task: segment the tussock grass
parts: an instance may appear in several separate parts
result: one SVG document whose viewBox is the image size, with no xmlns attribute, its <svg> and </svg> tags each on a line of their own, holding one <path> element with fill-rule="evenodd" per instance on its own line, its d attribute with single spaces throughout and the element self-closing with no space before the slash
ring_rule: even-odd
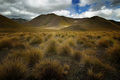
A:
<svg viewBox="0 0 120 80">
<path fill-rule="evenodd" d="M 72 47 L 76 47 L 77 45 L 76 46 L 76 41 L 73 39 L 71 38 L 67 40 L 66 43 L 67 43 Z"/>
<path fill-rule="evenodd" d="M 90 69 L 88 69 L 88 74 L 89 80 L 103 80 L 103 73 L 99 72 L 97 73 L 96 74 L 92 68 Z"/>
<path fill-rule="evenodd" d="M 49 41 L 47 46 L 46 49 L 46 55 L 54 55 L 58 53 L 58 45 L 57 41 L 56 41 L 53 39 Z"/>
<path fill-rule="evenodd" d="M 39 37 L 34 37 L 30 42 L 30 44 L 41 44 L 44 40 L 42 36 L 37 36 Z"/>
<path fill-rule="evenodd" d="M 43 57 L 44 55 L 41 51 L 41 50 L 33 48 L 32 48 L 28 50 L 23 52 L 25 61 L 26 61 L 31 68 L 33 66 L 40 61 Z"/>
<path fill-rule="evenodd" d="M 84 44 L 84 42 L 86 42 L 88 38 L 84 36 L 77 36 L 77 40 L 76 38 L 78 44 Z"/>
<path fill-rule="evenodd" d="M 54 60 L 50 61 L 52 60 L 45 60 L 37 64 L 36 65 L 33 70 L 33 76 L 35 79 L 42 80 L 62 80 L 64 75 L 64 67 L 62 67 L 60 63 L 58 61 Z"/>
<path fill-rule="evenodd" d="M 62 31 L 48 32 L 42 32 L 29 32 L 5 33 L 0 33 L 0 80 L 85 80 L 115 80 L 119 78 L 119 65 L 120 59 L 119 61 L 120 56 L 119 51 L 120 53 L 120 33 L 118 32 L 103 32 L 105 31 L 92 32 L 88 31 L 84 32 Z"/>
<path fill-rule="evenodd" d="M 78 60 L 76 61 L 80 61 L 82 59 L 83 55 L 83 53 L 77 50 L 74 50 L 74 51 L 72 55 L 73 59 Z"/>
<path fill-rule="evenodd" d="M 73 50 L 69 45 L 65 44 L 61 45 L 60 46 L 60 47 L 58 51 L 60 55 L 67 56 L 71 56 L 73 51 Z"/>
<path fill-rule="evenodd" d="M 23 51 L 19 50 L 11 50 L 11 53 L 10 53 L 5 57 L 10 60 L 13 59 L 22 59 L 23 61 L 24 57 Z"/>
<path fill-rule="evenodd" d="M 85 62 L 86 67 L 93 67 L 93 69 L 95 69 L 99 71 L 103 71 L 101 70 L 106 71 L 115 71 L 115 69 L 113 67 L 106 63 L 103 63 L 102 61 L 95 57 L 91 56 L 89 56 L 85 55 L 83 59 L 84 64 Z"/>
<path fill-rule="evenodd" d="M 109 59 L 111 59 L 109 60 L 115 63 L 120 63 L 120 45 L 114 45 L 114 46 L 107 49 L 106 54 L 108 58 Z"/>
<path fill-rule="evenodd" d="M 83 50 L 83 53 L 87 54 L 89 56 L 93 55 L 94 57 L 96 55 L 96 51 L 95 50 L 90 48 L 91 49 L 87 49 Z"/>
<path fill-rule="evenodd" d="M 26 40 L 29 41 L 34 37 L 31 35 L 28 36 L 26 36 Z"/>
<path fill-rule="evenodd" d="M 0 40 L 0 50 L 5 49 L 10 49 L 14 48 L 19 49 L 24 49 L 26 47 L 25 43 L 23 43 L 19 41 L 14 41 L 12 37 L 12 39 L 10 38 L 4 38 Z"/>
<path fill-rule="evenodd" d="M 29 75 L 28 74 L 28 69 L 26 65 L 22 60 L 16 59 L 8 60 L 10 59 L 6 59 L 2 62 L 4 63 L 0 65 L 0 80 L 22 80 L 26 79 Z"/>
<path fill-rule="evenodd" d="M 114 42 L 112 39 L 106 38 L 101 38 L 98 42 L 98 46 L 103 48 L 107 48 L 111 46 L 113 46 Z"/>
</svg>

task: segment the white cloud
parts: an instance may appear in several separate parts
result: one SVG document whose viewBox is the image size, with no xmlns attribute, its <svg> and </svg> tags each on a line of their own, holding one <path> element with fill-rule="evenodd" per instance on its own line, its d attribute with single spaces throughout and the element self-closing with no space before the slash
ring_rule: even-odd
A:
<svg viewBox="0 0 120 80">
<path fill-rule="evenodd" d="M 98 16 L 111 20 L 109 19 L 113 20 L 120 21 L 120 16 L 119 12 L 120 14 L 120 9 L 114 9 L 116 10 L 110 9 L 104 8 L 104 9 L 96 11 L 92 11 L 91 9 L 87 11 L 80 14 L 76 13 L 77 14 L 71 14 L 70 11 L 64 10 L 52 12 L 54 13 L 61 16 L 61 15 L 64 16 L 74 18 L 88 18 L 89 16 L 89 18 L 94 16 Z"/>
<path fill-rule="evenodd" d="M 80 14 L 74 12 L 74 10 L 70 11 L 66 10 L 68 7 L 69 9 L 72 3 L 72 0 L 0 0 L 0 14 L 2 14 L 8 17 L 13 18 L 13 17 L 20 18 L 31 19 L 39 15 L 44 14 L 50 13 L 54 13 L 58 15 L 69 17 L 76 18 L 82 18 L 96 16 L 100 16 L 105 18 L 108 19 L 120 20 L 120 8 L 116 9 L 117 8 L 113 8 L 115 7 L 119 5 L 120 5 L 120 0 L 80 0 L 79 6 L 80 5 L 82 7 L 87 5 L 91 5 L 91 6 L 89 10 Z M 104 5 L 105 1 L 110 1 L 111 3 L 110 7 L 108 8 Z M 96 3 L 96 5 L 92 5 L 92 4 Z M 80 10 L 81 12 L 83 11 L 81 10 Z"/>
<path fill-rule="evenodd" d="M 101 2 L 101 0 L 80 0 L 79 6 L 80 5 L 82 7 L 88 5 L 92 5 L 90 4 Z"/>
<path fill-rule="evenodd" d="M 65 1 L 61 0 L 25 0 L 24 2 L 23 0 L 24 7 L 29 11 L 36 13 L 46 13 L 58 10 L 62 10 L 67 8 L 70 7 L 71 3 L 72 5 L 72 0 L 63 0 Z"/>
<path fill-rule="evenodd" d="M 2 12 L 1 14 L 6 15 L 10 15 L 12 13 L 9 11 L 4 11 L 6 12 Z"/>
<path fill-rule="evenodd" d="M 25 18 L 23 17 L 27 18 L 25 16 L 30 16 L 26 19 L 30 19 L 37 16 L 42 14 L 46 14 L 54 11 L 59 10 L 67 9 L 72 4 L 72 0 L 63 0 L 65 1 L 61 0 L 0 0 L 0 14 L 2 14 L 6 16 L 12 17 L 16 16 L 14 17 L 18 16 L 22 18 Z M 9 10 L 9 14 L 8 12 Z"/>
<path fill-rule="evenodd" d="M 62 10 L 58 11 L 51 12 L 61 16 L 69 16 L 71 12 L 67 10 Z"/>
</svg>

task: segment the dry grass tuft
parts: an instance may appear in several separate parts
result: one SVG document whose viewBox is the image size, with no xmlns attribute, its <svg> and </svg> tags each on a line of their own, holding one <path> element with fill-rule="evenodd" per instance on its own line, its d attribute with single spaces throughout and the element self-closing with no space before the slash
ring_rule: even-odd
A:
<svg viewBox="0 0 120 80">
<path fill-rule="evenodd" d="M 49 60 L 44 60 L 46 61 L 43 61 L 38 64 L 37 63 L 33 70 L 33 75 L 35 79 L 42 80 L 62 80 L 64 75 L 64 67 L 62 67 L 60 63 L 58 61 L 54 60 L 53 61 Z"/>
<path fill-rule="evenodd" d="M 86 67 L 94 67 L 92 68 L 100 71 L 102 70 L 107 71 L 115 71 L 115 69 L 113 67 L 106 63 L 103 63 L 102 61 L 95 57 L 91 56 L 84 55 L 86 56 L 83 58 L 83 62 L 85 63 Z"/>
<path fill-rule="evenodd" d="M 27 78 L 28 76 L 28 69 L 25 64 L 22 60 L 16 59 L 8 60 L 10 59 L 6 59 L 2 62 L 4 63 L 0 65 L 0 80 L 23 80 Z"/>
<path fill-rule="evenodd" d="M 44 41 L 43 37 L 39 36 L 38 37 L 34 37 L 30 42 L 30 44 L 40 44 Z"/>
<path fill-rule="evenodd" d="M 83 53 L 77 50 L 75 50 L 72 56 L 75 60 L 80 61 L 82 59 Z"/>
<path fill-rule="evenodd" d="M 71 38 L 72 39 L 67 40 L 66 42 L 72 47 L 76 47 L 77 45 L 76 46 L 76 41 Z"/>
<path fill-rule="evenodd" d="M 65 44 L 63 45 L 61 45 L 58 52 L 59 52 L 60 55 L 67 56 L 69 55 L 70 57 L 72 54 L 73 50 L 69 45 Z"/>
<path fill-rule="evenodd" d="M 102 77 L 103 79 L 103 74 L 101 72 L 97 73 L 94 72 L 92 68 L 88 70 L 88 74 L 89 80 L 103 80 Z"/>
<path fill-rule="evenodd" d="M 98 42 L 98 46 L 103 48 L 107 48 L 113 45 L 114 44 L 113 40 L 112 40 L 108 38 L 101 38 Z"/>
<path fill-rule="evenodd" d="M 33 66 L 40 61 L 43 57 L 44 55 L 41 51 L 41 50 L 33 48 L 28 50 L 24 52 L 23 51 L 25 61 L 26 61 L 31 68 Z"/>
<path fill-rule="evenodd" d="M 120 45 L 114 45 L 114 46 L 107 49 L 106 54 L 109 59 L 113 62 L 116 63 L 120 63 Z"/>
<path fill-rule="evenodd" d="M 57 48 L 58 45 L 57 42 L 53 39 L 54 40 L 50 40 L 48 43 L 48 46 L 46 48 L 46 54 L 48 55 L 52 55 L 57 54 L 58 50 L 58 46 Z"/>
<path fill-rule="evenodd" d="M 0 49 L 10 49 L 14 48 L 19 49 L 25 49 L 26 45 L 26 44 L 19 41 L 14 41 L 13 39 L 9 38 L 2 38 L 4 39 L 0 40 Z"/>
</svg>

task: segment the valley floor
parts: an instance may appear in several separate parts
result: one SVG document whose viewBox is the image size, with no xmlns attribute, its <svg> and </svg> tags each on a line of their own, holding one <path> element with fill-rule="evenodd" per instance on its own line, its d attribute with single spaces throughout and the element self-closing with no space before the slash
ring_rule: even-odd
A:
<svg viewBox="0 0 120 80">
<path fill-rule="evenodd" d="M 61 31 L 53 31 L 49 32 L 45 31 L 46 32 L 14 32 L 10 33 L 6 32 L 4 33 L 0 33 L 0 80 L 120 80 L 120 75 L 119 77 L 120 71 L 120 32 L 110 31 L 112 32 L 98 31 L 100 32 L 95 31 L 91 32 L 89 31 L 85 32 Z"/>
</svg>

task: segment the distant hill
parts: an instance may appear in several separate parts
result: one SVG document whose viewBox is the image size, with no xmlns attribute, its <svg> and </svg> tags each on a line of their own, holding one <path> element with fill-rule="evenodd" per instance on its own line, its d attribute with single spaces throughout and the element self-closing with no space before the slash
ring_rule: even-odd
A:
<svg viewBox="0 0 120 80">
<path fill-rule="evenodd" d="M 57 27 L 55 28 L 60 27 L 67 27 L 71 25 L 72 23 L 73 25 L 73 19 L 62 16 L 60 16 L 53 14 L 48 14 L 46 15 L 41 15 L 37 17 L 26 23 L 24 24 L 27 26 L 41 27 L 44 27 L 42 26 L 47 27 Z"/>
<path fill-rule="evenodd" d="M 69 27 L 63 29 L 66 30 L 80 30 L 84 31 L 89 30 L 120 30 L 120 27 L 114 23 L 107 20 L 103 18 L 97 16 L 93 16 L 95 17 L 89 18 L 79 19 L 75 21 L 75 23 Z"/>
<path fill-rule="evenodd" d="M 17 19 L 13 18 L 12 19 L 12 20 L 21 24 L 28 22 L 28 20 L 20 18 Z"/>
<path fill-rule="evenodd" d="M 112 20 L 108 20 L 111 22 L 115 24 L 120 26 L 120 22 L 119 22 Z"/>
<path fill-rule="evenodd" d="M 5 16 L 0 15 L 0 28 L 3 28 L 8 27 L 6 28 L 10 27 L 8 28 L 20 27 L 24 27 L 22 25 L 10 19 L 5 17 Z"/>
<path fill-rule="evenodd" d="M 41 15 L 35 18 L 30 21 L 28 21 L 24 19 L 12 19 L 12 20 L 8 18 L 7 18 L 4 16 L 0 15 L 0 28 L 12 28 L 12 29 L 16 27 L 18 28 L 21 28 L 22 31 L 23 28 L 20 27 L 27 26 L 29 26 L 30 30 L 32 28 L 39 27 L 41 29 L 58 29 L 67 30 L 82 31 L 103 31 L 101 30 L 107 31 L 116 30 L 120 30 L 120 22 L 118 22 L 111 20 L 107 20 L 103 18 L 96 16 L 95 16 L 91 18 L 75 19 L 62 16 L 60 16 L 53 14 L 49 14 L 45 15 Z"/>
<path fill-rule="evenodd" d="M 65 30 L 83 30 L 81 31 L 90 30 L 120 30 L 119 24 L 120 26 L 120 24 L 114 21 L 110 21 L 100 17 L 96 16 L 95 16 L 91 18 L 75 19 L 70 18 L 62 16 L 60 16 L 53 14 L 49 14 L 45 15 L 41 15 L 24 24 L 26 26 L 40 27 L 44 28 L 48 27 L 46 28 L 53 28 L 51 27 L 58 28 Z"/>
</svg>

